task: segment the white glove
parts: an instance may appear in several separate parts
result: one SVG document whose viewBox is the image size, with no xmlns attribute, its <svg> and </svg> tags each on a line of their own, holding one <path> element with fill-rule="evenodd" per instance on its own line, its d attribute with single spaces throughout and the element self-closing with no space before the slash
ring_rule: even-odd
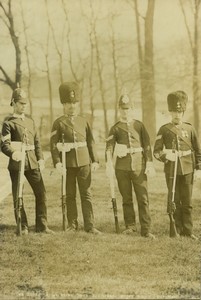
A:
<svg viewBox="0 0 201 300">
<path fill-rule="evenodd" d="M 112 163 L 107 162 L 106 165 L 106 176 L 109 178 L 115 175 L 115 171 L 113 166 Z"/>
<path fill-rule="evenodd" d="M 98 170 L 97 169 L 99 168 L 99 163 L 95 162 L 94 161 L 91 165 L 91 169 L 93 173 L 94 172 Z"/>
<path fill-rule="evenodd" d="M 40 171 L 43 171 L 45 168 L 45 161 L 42 159 L 41 158 L 38 162 Z"/>
<path fill-rule="evenodd" d="M 154 177 L 156 174 L 155 169 L 153 163 L 154 162 L 149 161 L 151 162 L 147 162 L 146 165 L 145 174 L 150 177 Z"/>
<path fill-rule="evenodd" d="M 200 180 L 201 178 L 201 170 L 195 170 L 194 174 L 194 178 L 195 182 L 196 180 Z"/>
<path fill-rule="evenodd" d="M 166 159 L 173 162 L 176 160 L 176 153 L 167 153 L 166 155 Z"/>
<path fill-rule="evenodd" d="M 12 155 L 12 159 L 16 161 L 17 161 L 17 162 L 22 160 L 22 152 L 20 151 L 15 151 Z"/>
<path fill-rule="evenodd" d="M 63 167 L 61 162 L 58 162 L 55 167 L 56 167 L 57 170 L 60 176 L 61 175 L 63 174 Z"/>
</svg>

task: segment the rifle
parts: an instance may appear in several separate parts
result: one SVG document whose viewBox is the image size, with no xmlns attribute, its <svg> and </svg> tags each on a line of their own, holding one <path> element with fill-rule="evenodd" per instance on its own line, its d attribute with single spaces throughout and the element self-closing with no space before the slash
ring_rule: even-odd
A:
<svg viewBox="0 0 201 300">
<path fill-rule="evenodd" d="M 109 180 L 111 195 L 112 201 L 111 199 L 112 203 L 112 206 L 114 215 L 115 223 L 115 227 L 116 233 L 119 233 L 120 231 L 118 219 L 117 206 L 115 195 L 115 191 L 114 178 L 112 173 L 110 176 L 109 174 Z M 106 154 L 107 158 L 107 162 L 112 165 L 112 161 L 110 151 L 107 151 Z"/>
<path fill-rule="evenodd" d="M 171 187 L 171 195 L 172 196 L 168 195 L 168 207 L 167 211 L 169 216 L 170 222 L 170 229 L 169 233 L 170 237 L 178 237 L 178 235 L 175 224 L 175 219 L 174 221 L 173 215 L 175 211 L 176 208 L 174 198 L 175 200 L 175 194 L 176 178 L 177 174 L 178 158 L 178 152 L 176 149 L 175 141 L 173 140 L 172 144 L 172 148 L 175 154 L 175 161 L 173 162 L 171 161 L 170 171 L 169 186 L 169 190 Z M 173 178 L 172 176 L 173 174 Z"/>
<path fill-rule="evenodd" d="M 25 128 L 25 131 L 23 135 L 23 140 L 21 146 L 21 151 L 22 155 L 21 159 L 19 163 L 18 180 L 17 190 L 16 201 L 16 207 L 17 225 L 17 234 L 19 237 L 22 233 L 21 211 L 22 210 L 23 202 L 23 191 L 24 175 L 25 165 L 26 149 L 27 133 Z"/>
<path fill-rule="evenodd" d="M 64 140 L 64 135 L 62 132 L 62 164 L 63 168 L 62 177 L 62 198 L 61 196 L 62 202 L 61 204 L 62 208 L 62 216 L 63 224 L 62 222 L 63 231 L 66 231 L 66 199 L 66 154 Z"/>
</svg>

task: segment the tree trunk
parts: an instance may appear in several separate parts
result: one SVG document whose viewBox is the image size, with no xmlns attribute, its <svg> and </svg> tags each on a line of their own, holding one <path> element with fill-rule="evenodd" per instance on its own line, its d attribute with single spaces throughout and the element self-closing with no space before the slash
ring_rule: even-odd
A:
<svg viewBox="0 0 201 300">
<path fill-rule="evenodd" d="M 201 104 L 199 92 L 199 88 L 198 71 L 198 67 L 199 63 L 198 62 L 198 58 L 199 33 L 199 29 L 198 25 L 199 21 L 199 12 L 201 1 L 201 0 L 194 0 L 194 5 L 193 9 L 194 13 L 194 36 L 192 37 L 189 24 L 188 23 L 187 18 L 182 0 L 180 0 L 180 4 L 182 12 L 184 17 L 184 21 L 186 28 L 192 53 L 193 61 L 193 76 L 192 80 L 193 98 L 193 109 L 194 123 L 193 121 L 194 126 L 198 133 L 199 138 L 201 134 L 200 122 L 200 118 L 199 113 Z"/>
<path fill-rule="evenodd" d="M 144 38 L 145 39 L 144 52 L 143 51 L 141 40 L 140 24 L 137 0 L 134 0 L 135 11 L 136 19 L 137 39 L 138 47 L 139 67 L 140 73 L 140 82 L 142 102 L 142 117 L 144 125 L 148 129 L 151 141 L 152 144 L 155 138 L 156 130 L 156 125 L 155 104 L 155 88 L 154 75 L 153 52 L 153 20 L 154 12 L 155 0 L 148 1 L 148 5 L 145 19 Z"/>
<path fill-rule="evenodd" d="M 2 3 L 1 1 L 0 4 L 0 8 L 2 9 L 6 19 L 7 27 L 9 31 L 12 42 L 15 49 L 15 62 L 16 60 L 15 67 L 15 80 L 11 79 L 11 78 L 1 64 L 0 69 L 4 77 L 5 78 L 0 78 L 0 81 L 2 81 L 9 86 L 13 91 L 16 87 L 21 85 L 21 79 L 22 75 L 21 68 L 21 51 L 19 43 L 19 39 L 17 34 L 15 30 L 13 15 L 12 9 L 11 6 L 11 0 L 9 0 L 8 3 L 8 10 L 7 12 L 5 8 Z"/>
<path fill-rule="evenodd" d="M 152 144 L 155 138 L 156 132 L 155 97 L 155 83 L 154 78 L 153 47 L 153 22 L 154 10 L 155 0 L 148 1 L 148 6 L 145 21 L 145 50 L 144 54 L 143 77 L 143 87 L 144 91 L 142 101 L 143 121 L 145 126 L 149 131 Z"/>
<path fill-rule="evenodd" d="M 195 0 L 195 4 L 194 23 L 194 46 L 192 50 L 193 52 L 193 97 L 194 101 L 193 101 L 194 121 L 194 125 L 198 133 L 198 137 L 199 136 L 201 135 L 200 121 L 200 117 L 199 115 L 201 103 L 200 104 L 199 90 L 198 71 L 198 28 L 199 14 L 199 10 L 200 0 Z"/>
</svg>

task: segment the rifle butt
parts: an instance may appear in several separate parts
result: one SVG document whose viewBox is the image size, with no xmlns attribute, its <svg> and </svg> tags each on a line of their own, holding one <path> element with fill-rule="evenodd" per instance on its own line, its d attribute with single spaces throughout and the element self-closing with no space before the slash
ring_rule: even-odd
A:
<svg viewBox="0 0 201 300">
<path fill-rule="evenodd" d="M 66 196 L 62 196 L 62 227 L 63 231 L 66 231 L 66 226 L 67 228 L 66 224 L 67 226 L 66 222 L 67 224 L 66 219 L 67 221 L 66 214 Z"/>
<path fill-rule="evenodd" d="M 119 224 L 118 219 L 119 218 L 115 217 L 115 230 L 118 235 L 120 232 Z"/>
<path fill-rule="evenodd" d="M 16 232 L 17 236 L 21 236 L 22 234 L 22 221 L 21 217 L 22 203 L 22 199 L 23 198 L 19 197 L 17 199 L 17 205 L 16 209 L 17 213 L 17 230 Z"/>
<path fill-rule="evenodd" d="M 66 231 L 66 218 L 63 214 L 63 221 L 62 225 L 63 231 Z"/>
<path fill-rule="evenodd" d="M 116 233 L 119 233 L 120 231 L 118 219 L 117 209 L 116 198 L 112 198 L 112 205 L 114 214 L 115 224 L 115 229 Z"/>
<path fill-rule="evenodd" d="M 172 238 L 178 237 L 178 234 L 176 229 L 175 222 L 172 215 L 173 214 L 169 214 L 170 223 L 169 236 Z"/>
<path fill-rule="evenodd" d="M 17 234 L 16 232 L 17 236 L 21 236 L 22 234 L 22 227 L 21 220 L 21 216 L 17 218 Z"/>
</svg>

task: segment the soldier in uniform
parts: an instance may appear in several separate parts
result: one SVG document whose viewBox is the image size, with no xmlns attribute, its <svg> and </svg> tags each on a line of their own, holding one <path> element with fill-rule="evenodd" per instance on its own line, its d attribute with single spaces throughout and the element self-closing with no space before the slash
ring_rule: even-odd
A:
<svg viewBox="0 0 201 300">
<path fill-rule="evenodd" d="M 24 140 L 24 136 L 26 139 L 25 173 L 24 174 L 30 185 L 35 195 L 36 206 L 35 210 L 36 216 L 35 222 L 36 228 L 36 232 L 53 233 L 47 226 L 46 192 L 41 174 L 41 171 L 44 167 L 44 160 L 39 139 L 33 119 L 24 113 L 27 105 L 27 100 L 25 92 L 20 88 L 16 88 L 13 92 L 10 105 L 13 106 L 14 113 L 6 119 L 3 124 L 2 131 L 1 148 L 3 153 L 9 157 L 9 161 L 8 168 L 12 184 L 12 191 L 15 215 L 17 221 L 16 206 L 17 202 L 16 201 L 18 184 L 19 170 L 19 163 L 22 158 L 21 145 Z M 25 210 L 22 203 L 21 215 L 22 229 L 22 234 L 28 234 L 28 222 Z"/>
<path fill-rule="evenodd" d="M 133 186 L 137 201 L 139 214 L 139 219 L 141 227 L 141 236 L 154 239 L 154 235 L 150 231 L 151 220 L 150 216 L 147 186 L 147 175 L 154 176 L 155 172 L 153 165 L 153 161 L 149 135 L 142 122 L 133 119 L 133 108 L 131 100 L 127 94 L 122 94 L 119 100 L 120 121 L 111 127 L 106 143 L 106 155 L 109 150 L 111 156 L 116 153 L 115 171 L 108 161 L 106 163 L 106 174 L 108 175 L 114 172 L 116 176 L 120 193 L 123 201 L 123 212 L 126 229 L 122 233 L 129 234 L 133 234 L 136 230 L 136 219 L 133 202 L 132 191 L 132 186 Z"/>
<path fill-rule="evenodd" d="M 168 198 L 172 194 L 170 181 L 171 171 L 171 162 L 175 162 L 176 158 L 175 152 L 177 151 L 178 161 L 176 173 L 175 202 L 176 209 L 174 213 L 174 216 L 176 228 L 179 235 L 190 237 L 193 239 L 198 239 L 192 232 L 193 228 L 192 213 L 192 196 L 193 178 L 195 174 L 199 178 L 201 175 L 201 151 L 198 139 L 195 130 L 191 124 L 182 121 L 188 98 L 185 92 L 181 91 L 175 91 L 177 92 L 170 93 L 167 98 L 168 108 L 172 119 L 170 123 L 164 125 L 159 129 L 154 146 L 154 155 L 156 159 L 164 163 L 164 171 L 165 173 L 168 191 Z M 196 173 L 194 174 L 195 169 L 197 169 Z"/>
<path fill-rule="evenodd" d="M 76 183 L 77 181 L 80 194 L 82 211 L 84 223 L 84 230 L 90 233 L 99 234 L 100 232 L 93 225 L 94 220 L 93 213 L 90 188 L 91 184 L 91 170 L 96 171 L 99 166 L 99 162 L 95 148 L 95 144 L 91 129 L 87 121 L 82 117 L 78 115 L 78 109 L 80 98 L 80 93 L 78 84 L 74 82 L 66 82 L 61 84 L 59 88 L 60 100 L 63 105 L 64 111 L 64 115 L 55 120 L 52 128 L 51 139 L 51 151 L 53 163 L 60 174 L 62 174 L 62 163 L 61 154 L 57 147 L 57 143 L 63 142 L 67 145 L 66 160 L 66 167 L 67 171 L 66 182 L 67 210 L 68 227 L 66 231 L 74 231 L 78 230 L 78 215 L 76 201 Z"/>
</svg>

